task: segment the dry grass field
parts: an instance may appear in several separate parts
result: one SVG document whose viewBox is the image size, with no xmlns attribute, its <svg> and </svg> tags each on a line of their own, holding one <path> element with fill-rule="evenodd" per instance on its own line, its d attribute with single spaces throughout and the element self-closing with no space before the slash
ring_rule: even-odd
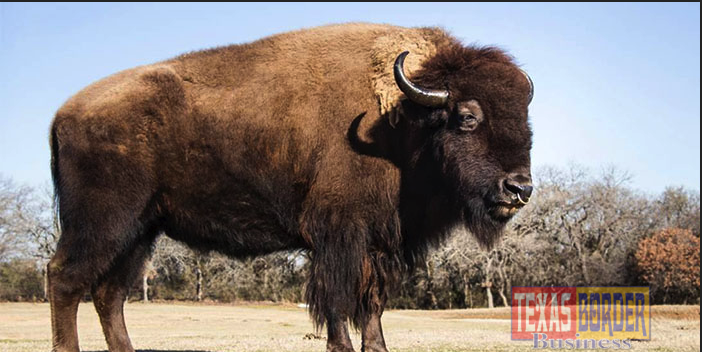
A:
<svg viewBox="0 0 702 352">
<path fill-rule="evenodd" d="M 314 331 L 305 310 L 292 305 L 245 304 L 241 305 L 200 305 L 181 303 L 130 303 L 125 306 L 127 323 L 135 348 L 141 351 L 165 352 L 170 351 L 325 351 L 324 338 L 309 338 Z M 533 349 L 529 341 L 510 341 L 509 310 L 505 308 L 440 311 L 388 311 L 384 316 L 385 335 L 390 349 L 394 352 L 425 351 L 519 351 Z M 49 351 L 51 346 L 50 335 L 49 304 L 0 303 L 0 351 L 7 352 Z M 654 306 L 652 310 L 652 341 L 643 342 L 633 341 L 633 350 L 656 351 L 700 351 L 700 306 Z M 105 351 L 106 347 L 96 313 L 90 303 L 82 303 L 79 309 L 79 331 L 82 351 Z M 360 351 L 360 335 L 353 334 L 354 346 Z"/>
</svg>

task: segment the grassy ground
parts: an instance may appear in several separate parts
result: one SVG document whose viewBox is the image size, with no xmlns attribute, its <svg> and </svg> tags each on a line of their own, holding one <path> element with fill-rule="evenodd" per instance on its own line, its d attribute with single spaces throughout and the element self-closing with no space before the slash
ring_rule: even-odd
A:
<svg viewBox="0 0 702 352">
<path fill-rule="evenodd" d="M 305 310 L 292 305 L 201 305 L 177 303 L 130 303 L 125 306 L 127 324 L 135 348 L 144 351 L 324 351 L 326 340 L 309 335 L 315 332 Z M 393 352 L 428 351 L 519 351 L 533 349 L 529 341 L 510 341 L 509 310 L 505 308 L 440 311 L 389 311 L 384 315 L 383 322 L 388 345 Z M 0 303 L 0 351 L 14 352 L 47 351 L 51 349 L 49 310 L 49 304 L 15 303 Z M 633 350 L 660 351 L 700 351 L 700 306 L 655 306 L 652 310 L 652 342 L 633 342 Z M 96 313 L 90 303 L 81 303 L 78 319 L 81 348 L 85 351 L 105 351 L 106 347 Z M 360 349 L 360 336 L 353 334 L 354 346 Z"/>
</svg>

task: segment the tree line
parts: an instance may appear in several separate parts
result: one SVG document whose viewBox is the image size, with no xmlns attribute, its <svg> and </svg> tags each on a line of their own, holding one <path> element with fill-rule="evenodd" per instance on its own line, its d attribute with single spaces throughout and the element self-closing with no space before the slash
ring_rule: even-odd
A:
<svg viewBox="0 0 702 352">
<path fill-rule="evenodd" d="M 612 168 L 596 174 L 576 165 L 565 169 L 543 168 L 534 173 L 536 190 L 531 202 L 511 221 L 502 240 L 491 249 L 481 248 L 467 231 L 458 229 L 443 246 L 431 252 L 413 275 L 403 280 L 393 292 L 388 303 L 390 308 L 425 309 L 449 309 L 480 307 L 509 306 L 511 286 L 650 286 L 653 304 L 700 304 L 700 199 L 697 191 L 671 187 L 656 195 L 645 194 L 630 187 L 630 175 Z M 129 300 L 182 300 L 227 302 L 248 301 L 303 302 L 309 254 L 304 251 L 283 252 L 261 257 L 235 260 L 214 252 L 206 253 L 194 251 L 165 236 L 160 236 L 140 279 L 131 290 Z M 60 232 L 53 208 L 52 190 L 48 186 L 38 189 L 20 185 L 5 177 L 0 177 L 0 300 L 21 301 L 46 301 L 45 267 L 55 248 Z"/>
</svg>

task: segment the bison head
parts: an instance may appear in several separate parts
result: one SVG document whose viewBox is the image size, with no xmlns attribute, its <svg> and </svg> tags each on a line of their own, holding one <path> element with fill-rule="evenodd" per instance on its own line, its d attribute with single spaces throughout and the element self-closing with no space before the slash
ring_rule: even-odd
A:
<svg viewBox="0 0 702 352">
<path fill-rule="evenodd" d="M 527 118 L 527 110 L 533 94 L 533 85 L 529 76 L 515 65 L 509 56 L 494 48 L 479 49 L 459 47 L 441 52 L 427 61 L 411 81 L 404 75 L 403 64 L 408 51 L 400 54 L 395 61 L 394 71 L 396 83 L 408 99 L 402 101 L 402 114 L 407 121 L 405 125 L 408 149 L 412 151 L 407 163 L 415 176 L 415 184 L 420 179 L 446 202 L 453 221 L 463 223 L 483 245 L 490 246 L 498 239 L 507 221 L 522 207 L 529 202 L 532 192 L 530 169 L 531 130 Z"/>
</svg>

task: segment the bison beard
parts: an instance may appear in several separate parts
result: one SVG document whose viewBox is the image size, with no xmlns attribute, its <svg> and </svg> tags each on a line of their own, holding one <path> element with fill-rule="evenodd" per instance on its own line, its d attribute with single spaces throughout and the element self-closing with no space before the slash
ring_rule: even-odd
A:
<svg viewBox="0 0 702 352">
<path fill-rule="evenodd" d="M 186 54 L 167 61 L 120 72 L 83 89 L 59 109 L 51 126 L 52 173 L 62 230 L 56 253 L 47 267 L 54 351 L 78 352 L 76 313 L 82 294 L 90 289 L 110 351 L 134 351 L 128 336 L 122 311 L 128 288 L 139 275 L 158 235 L 162 233 L 199 250 L 214 250 L 239 258 L 293 249 L 308 250 L 312 261 L 305 295 L 316 327 L 327 326 L 327 351 L 353 351 L 346 322 L 361 330 L 364 351 L 387 351 L 380 322 L 389 288 L 421 262 L 431 246 L 438 245 L 457 226 L 467 226 L 483 246 L 489 247 L 498 239 L 508 217 L 494 216 L 492 199 L 503 202 L 511 199 L 502 184 L 521 190 L 527 186 L 531 137 L 526 110 L 531 96 L 531 83 L 504 52 L 491 48 L 467 48 L 438 28 L 407 28 L 367 24 L 346 24 L 282 34 L 251 43 Z M 476 129 L 457 128 L 473 115 L 465 115 L 456 104 L 469 101 L 486 112 Z M 413 51 L 404 64 L 405 54 L 396 59 L 406 49 Z M 414 99 L 408 101 L 397 85 Z"/>
<path fill-rule="evenodd" d="M 465 223 L 468 229 L 475 237 L 481 245 L 487 249 L 491 249 L 497 241 L 501 238 L 507 219 L 502 221 L 494 219 L 489 213 L 482 200 L 472 199 L 466 207 L 465 212 Z"/>
</svg>

